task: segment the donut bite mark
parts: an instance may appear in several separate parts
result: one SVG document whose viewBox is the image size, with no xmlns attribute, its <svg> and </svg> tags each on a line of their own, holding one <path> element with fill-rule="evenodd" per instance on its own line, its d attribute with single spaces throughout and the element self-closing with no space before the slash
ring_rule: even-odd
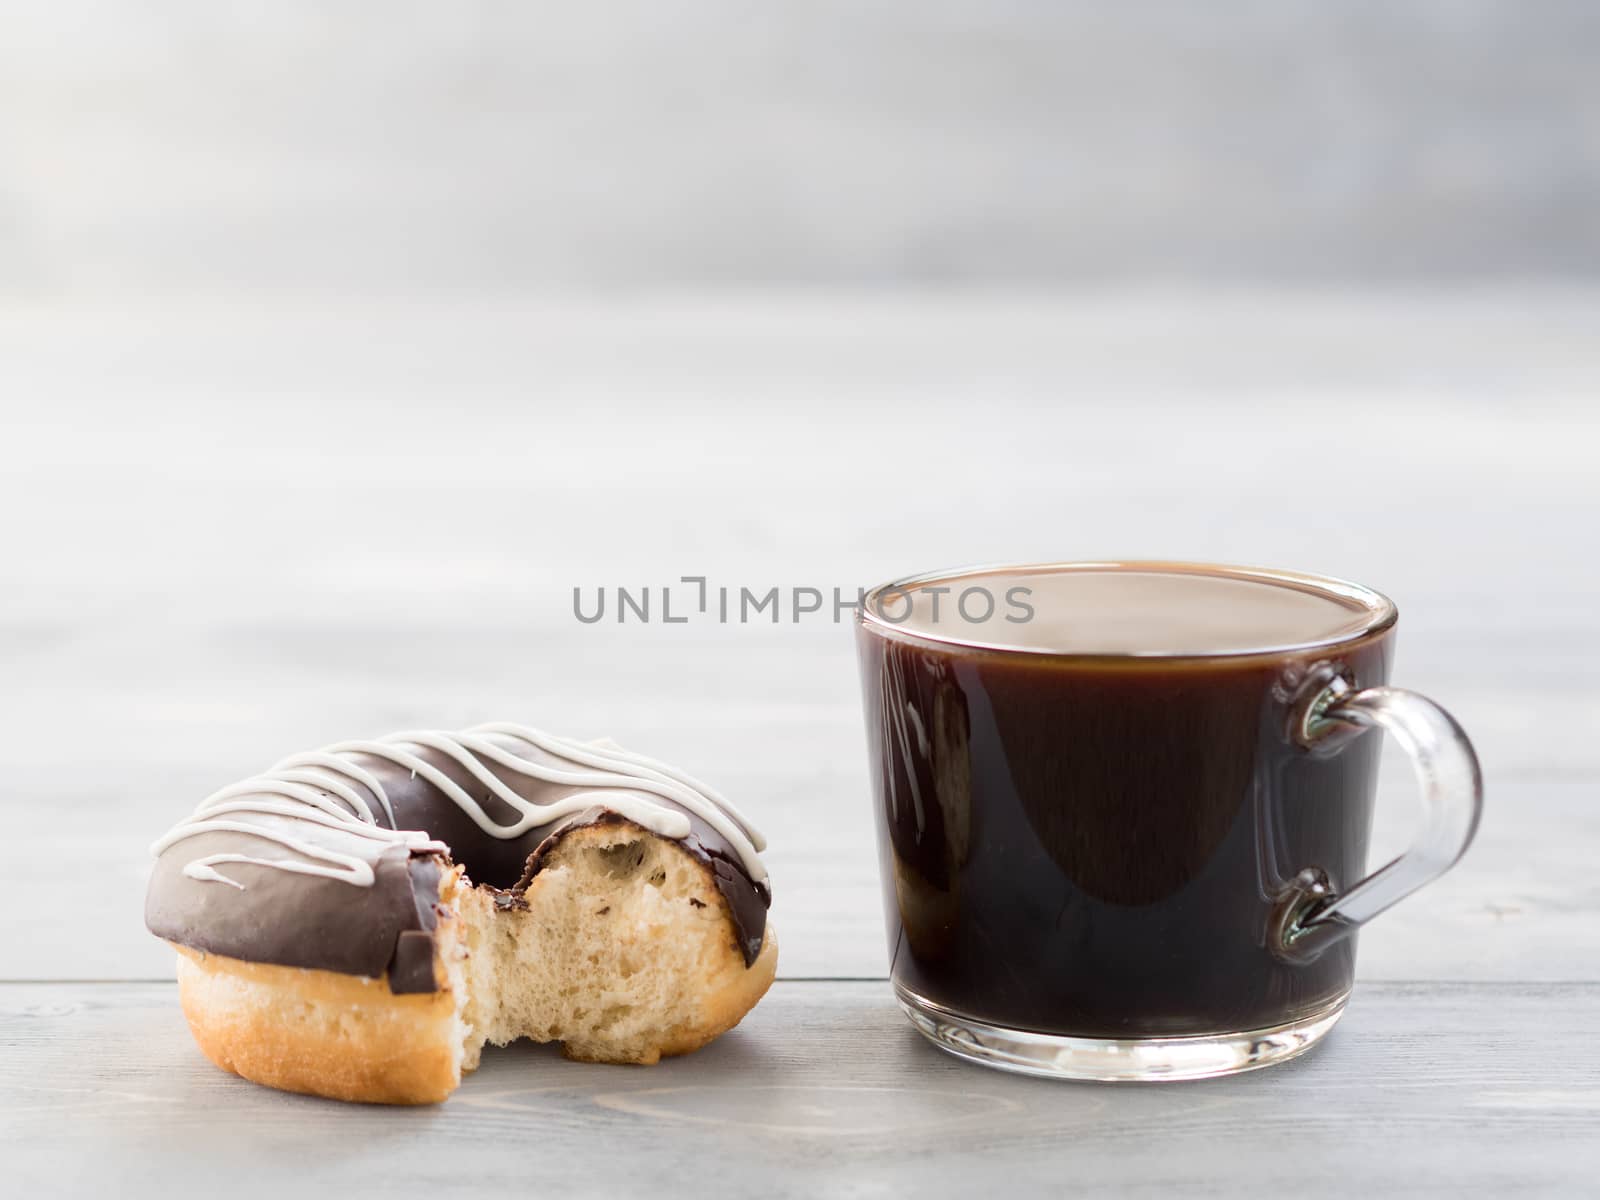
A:
<svg viewBox="0 0 1600 1200">
<path fill-rule="evenodd" d="M 756 960 L 747 967 L 728 909 L 710 870 L 673 843 L 658 838 L 625 821 L 578 828 L 562 837 L 522 895 L 524 903 L 501 910 L 483 890 L 456 886 L 453 901 L 462 935 L 455 950 L 466 987 L 464 1070 L 476 1068 L 483 1044 L 504 1045 L 521 1038 L 561 1042 L 567 1057 L 585 1061 L 646 1064 L 697 1049 L 738 1023 L 768 989 L 776 972 L 777 940 L 769 922 Z"/>
</svg>

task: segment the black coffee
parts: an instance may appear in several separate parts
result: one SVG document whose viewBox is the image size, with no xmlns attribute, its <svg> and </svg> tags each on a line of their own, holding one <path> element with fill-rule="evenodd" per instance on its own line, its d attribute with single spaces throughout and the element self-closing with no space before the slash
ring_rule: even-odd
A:
<svg viewBox="0 0 1600 1200">
<path fill-rule="evenodd" d="M 1269 951 L 1269 925 L 1290 877 L 1308 865 L 1325 869 L 1337 887 L 1363 875 L 1379 738 L 1363 737 L 1332 755 L 1311 755 L 1289 740 L 1287 697 L 1311 663 L 1342 662 L 1357 688 L 1386 682 L 1392 621 L 1360 601 L 1311 587 L 1183 569 L 1098 567 L 1059 573 L 988 573 L 938 582 L 952 591 L 885 603 L 888 621 L 864 621 L 859 630 L 894 982 L 954 1014 L 1012 1028 L 1076 1036 L 1143 1037 L 1249 1030 L 1308 1018 L 1337 1004 L 1352 985 L 1353 937 L 1306 965 L 1290 965 Z M 998 601 L 988 620 L 970 621 L 952 602 L 976 585 Z M 964 612 L 984 612 L 976 597 Z"/>
</svg>

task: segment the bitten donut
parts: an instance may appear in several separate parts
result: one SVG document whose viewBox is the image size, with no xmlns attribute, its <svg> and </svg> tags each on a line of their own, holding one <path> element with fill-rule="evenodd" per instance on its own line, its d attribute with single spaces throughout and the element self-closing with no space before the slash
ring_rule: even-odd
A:
<svg viewBox="0 0 1600 1200">
<path fill-rule="evenodd" d="M 267 1086 L 355 1101 L 413 1104 L 439 1102 L 476 1066 L 483 1046 L 527 1038 L 560 1042 L 569 1058 L 640 1064 L 695 1050 L 738 1023 L 771 985 L 777 955 L 761 836 L 724 798 L 688 775 L 607 741 L 583 742 L 500 722 L 460 732 L 414 731 L 302 753 L 212 795 L 157 843 L 146 905 L 147 928 L 177 948 L 181 1005 L 200 1048 L 219 1066 Z"/>
</svg>

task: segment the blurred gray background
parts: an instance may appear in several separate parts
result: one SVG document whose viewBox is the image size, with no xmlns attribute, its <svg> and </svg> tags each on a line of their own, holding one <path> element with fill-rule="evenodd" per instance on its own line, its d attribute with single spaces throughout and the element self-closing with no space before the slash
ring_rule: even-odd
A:
<svg viewBox="0 0 1600 1200">
<path fill-rule="evenodd" d="M 1569 946 L 1600 942 L 1593 911 L 1568 896 L 1593 857 L 1578 834 L 1553 874 L 1529 850 L 1549 821 L 1568 829 L 1600 766 L 1598 563 L 1585 550 L 1600 522 L 1600 288 L 1600 4 L 1543 0 L 1275 0 L 1269 3 L 743 2 L 569 4 L 20 0 L 0 14 L 0 583 L 0 798 L 50 854 L 91 855 L 114 901 L 89 891 L 12 935 L 36 945 L 1 957 L 45 978 L 71 974 L 60 949 L 108 905 L 96 978 L 161 977 L 168 956 L 138 928 L 146 843 L 182 809 L 255 765 L 343 736 L 510 717 L 675 756 L 743 798 L 771 835 L 788 974 L 854 975 L 882 969 L 849 630 L 830 625 L 579 626 L 571 589 L 655 587 L 707 573 L 715 586 L 853 588 L 938 565 L 1007 559 L 1178 557 L 1275 564 L 1359 578 L 1394 593 L 1406 614 L 1401 678 L 1456 707 L 1498 780 L 1556 780 L 1490 816 L 1480 869 L 1432 889 L 1369 941 L 1363 968 L 1391 978 L 1443 977 L 1487 938 L 1508 976 L 1570 979 Z M 1379 830 L 1397 849 L 1412 819 L 1411 782 L 1396 757 Z M 82 828 L 40 827 L 42 813 L 97 812 L 89 853 Z M 821 837 L 820 804 L 854 851 Z"/>
<path fill-rule="evenodd" d="M 465 0 L 458 3 L 9 0 L 0 16 L 0 291 L 27 297 L 175 290 L 399 292 L 801 285 L 1049 285 L 1103 282 L 1586 279 L 1600 266 L 1600 7 L 1589 0 L 1049 0 L 814 0 L 634 0 L 596 5 Z"/>
</svg>

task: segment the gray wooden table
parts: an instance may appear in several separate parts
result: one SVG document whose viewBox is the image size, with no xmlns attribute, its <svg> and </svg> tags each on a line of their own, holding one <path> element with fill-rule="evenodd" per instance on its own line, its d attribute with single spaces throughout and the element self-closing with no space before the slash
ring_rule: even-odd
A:
<svg viewBox="0 0 1600 1200">
<path fill-rule="evenodd" d="M 0 1125 L 7 1179 L 43 1194 L 139 1195 L 215 1186 L 232 1196 L 451 1185 L 583 1195 L 703 1193 L 711 1182 L 769 1195 L 1057 1193 L 1075 1189 L 1344 1197 L 1367 1188 L 1446 1193 L 1591 1193 L 1600 1163 L 1600 888 L 1599 562 L 1600 294 L 1320 295 L 639 299 L 579 303 L 144 305 L 97 311 L 32 306 L 0 311 L 0 802 L 12 855 L 9 919 L 0 923 Z M 1395 595 L 1403 610 L 1398 681 L 1444 701 L 1473 733 L 1486 767 L 1489 806 L 1478 844 L 1458 871 L 1370 928 L 1348 1018 L 1317 1053 L 1271 1072 L 1188 1086 L 1108 1088 L 1029 1081 L 960 1064 L 922 1043 L 895 1011 L 887 986 L 851 645 L 832 621 L 581 625 L 572 616 L 572 588 L 659 587 L 699 574 L 715 585 L 847 590 L 905 571 L 977 560 L 1187 556 L 1294 566 L 1357 578 Z M 224 1075 L 200 1058 L 177 1011 L 168 952 L 141 929 L 146 844 L 207 791 L 286 752 L 344 737 L 488 718 L 615 738 L 714 780 L 767 830 L 783 951 L 778 984 L 745 1024 L 700 1054 L 647 1069 L 570 1065 L 546 1047 L 500 1051 L 441 1108 L 392 1112 L 277 1094 Z M 1379 853 L 1404 844 L 1415 812 L 1404 765 L 1391 755 L 1382 782 Z"/>
</svg>

